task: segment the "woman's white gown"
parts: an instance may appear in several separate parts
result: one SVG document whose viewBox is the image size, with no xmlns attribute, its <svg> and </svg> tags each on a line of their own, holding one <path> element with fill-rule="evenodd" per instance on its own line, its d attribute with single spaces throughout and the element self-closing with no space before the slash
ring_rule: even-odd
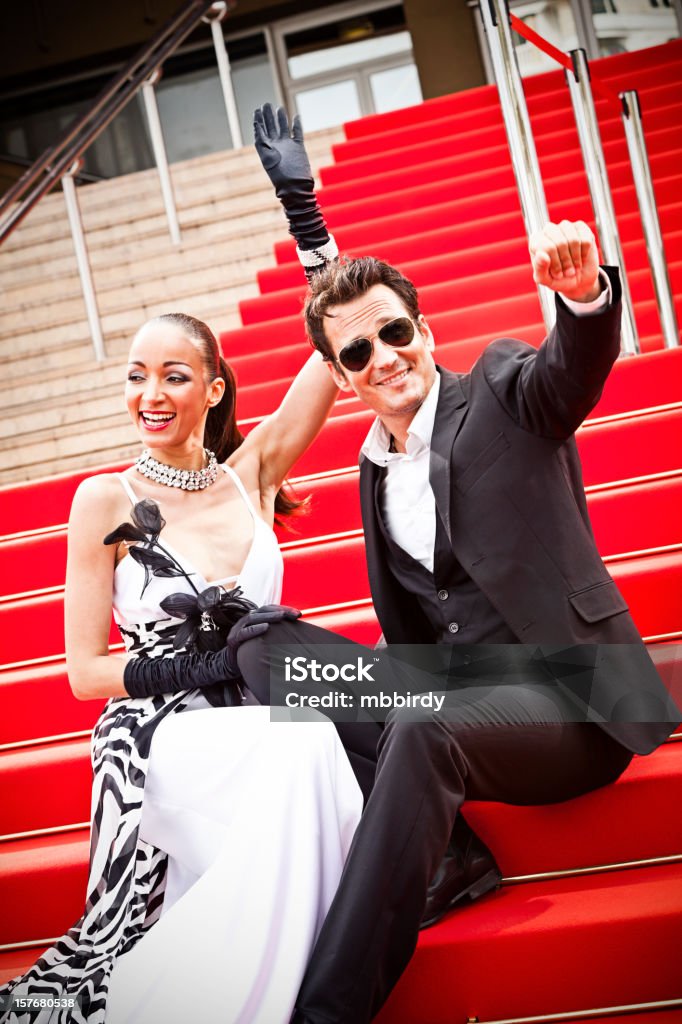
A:
<svg viewBox="0 0 682 1024">
<path fill-rule="evenodd" d="M 312 711 L 308 721 L 271 721 L 268 707 L 213 708 L 197 690 L 188 712 L 168 715 L 154 731 L 143 800 L 140 840 L 168 853 L 167 880 L 162 915 L 129 952 L 117 957 L 110 979 L 106 1024 L 180 1024 L 193 1019 L 207 1024 L 287 1024 L 315 940 L 336 889 L 362 807 L 361 793 L 332 723 Z M 278 602 L 281 593 L 282 559 L 274 534 L 257 514 L 237 474 L 225 467 L 253 515 L 254 533 L 251 549 L 238 580 L 207 581 L 161 538 L 163 545 L 192 576 L 199 591 L 212 584 L 238 582 L 247 597 L 259 605 Z M 167 594 L 190 588 L 186 580 L 152 578 L 141 601 L 142 569 L 127 556 L 117 566 L 114 593 L 115 616 L 121 627 L 149 652 L 149 637 L 140 636 L 139 624 L 168 618 L 157 604 Z M 137 500 L 126 479 L 120 477 L 133 503 Z"/>
</svg>

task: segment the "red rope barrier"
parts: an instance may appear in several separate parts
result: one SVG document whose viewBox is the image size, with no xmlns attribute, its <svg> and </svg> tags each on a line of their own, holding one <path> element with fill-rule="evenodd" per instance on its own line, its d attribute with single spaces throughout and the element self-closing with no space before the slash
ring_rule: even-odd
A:
<svg viewBox="0 0 682 1024">
<path fill-rule="evenodd" d="M 572 71 L 572 62 L 570 57 L 552 44 L 519 18 L 515 14 L 511 13 L 510 18 L 511 26 L 514 30 L 536 46 L 554 60 L 566 68 Z"/>
<path fill-rule="evenodd" d="M 573 71 L 573 65 L 570 56 L 556 47 L 519 18 L 511 12 L 510 17 L 511 27 L 526 39 L 566 69 Z M 591 73 L 591 83 L 593 90 L 606 100 L 621 114 L 622 108 L 618 95 L 612 88 L 602 82 Z"/>
</svg>

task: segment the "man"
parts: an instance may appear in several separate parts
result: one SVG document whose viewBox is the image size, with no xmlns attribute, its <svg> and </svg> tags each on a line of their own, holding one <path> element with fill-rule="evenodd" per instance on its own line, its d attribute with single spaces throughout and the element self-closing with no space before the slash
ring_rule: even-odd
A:
<svg viewBox="0 0 682 1024">
<path fill-rule="evenodd" d="M 412 954 L 419 930 L 464 898 L 477 898 L 497 885 L 500 875 L 491 853 L 469 830 L 459 811 L 465 798 L 539 805 L 567 799 L 617 779 L 635 752 L 646 755 L 680 722 L 621 597 L 599 557 L 590 526 L 574 432 L 598 400 L 620 345 L 620 288 L 617 271 L 599 268 L 595 240 L 584 223 L 549 224 L 529 242 L 535 280 L 557 292 L 557 324 L 539 350 L 512 339 L 490 343 L 469 374 L 453 374 L 435 365 L 433 337 L 413 286 L 396 269 L 369 257 L 329 264 L 333 249 L 300 159 L 300 125 L 290 135 L 286 119 L 264 109 L 256 123 L 257 146 L 287 213 L 312 285 L 304 313 L 309 337 L 324 356 L 338 387 L 356 394 L 378 415 L 360 454 L 360 490 L 372 599 L 387 643 L 447 643 L 460 650 L 459 671 L 473 682 L 447 694 L 446 714 L 390 714 L 379 742 L 376 776 L 335 900 L 325 921 L 300 992 L 292 1024 L 362 1024 L 375 1016 Z M 477 684 L 477 644 L 484 665 L 491 645 L 533 645 L 522 680 L 484 688 Z M 296 631 L 287 624 L 268 635 L 271 641 L 292 642 Z"/>
</svg>

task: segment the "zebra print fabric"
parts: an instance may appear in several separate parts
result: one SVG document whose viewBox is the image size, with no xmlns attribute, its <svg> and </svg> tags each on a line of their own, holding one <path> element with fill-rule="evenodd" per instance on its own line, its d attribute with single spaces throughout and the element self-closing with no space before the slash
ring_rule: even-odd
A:
<svg viewBox="0 0 682 1024">
<path fill-rule="evenodd" d="M 139 838 L 142 804 L 152 737 L 157 726 L 168 715 L 184 711 L 197 690 L 193 689 L 178 694 L 136 699 L 119 697 L 108 701 L 93 731 L 91 754 L 93 767 L 92 824 L 86 904 L 83 916 L 23 975 L 0 987 L 0 994 L 59 1000 L 76 997 L 76 1005 L 36 1011 L 8 1011 L 0 1015 L 3 1024 L 104 1024 L 109 978 L 116 958 L 130 950 L 149 927 L 158 920 L 163 903 L 167 863 L 167 855 Z M 152 622 L 121 629 L 127 650 L 139 657 L 173 657 L 172 638 L 178 626 Z"/>
</svg>

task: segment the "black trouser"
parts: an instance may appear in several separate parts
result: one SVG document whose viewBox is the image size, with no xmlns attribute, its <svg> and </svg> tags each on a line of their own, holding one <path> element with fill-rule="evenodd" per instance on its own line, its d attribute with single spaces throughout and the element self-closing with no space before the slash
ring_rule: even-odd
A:
<svg viewBox="0 0 682 1024">
<path fill-rule="evenodd" d="M 575 710 L 549 681 L 525 684 L 477 685 L 448 692 L 443 712 L 391 711 L 379 739 L 376 778 L 353 842 L 337 892 L 318 939 L 299 994 L 295 1021 L 307 1024 L 365 1024 L 378 1012 L 414 952 L 428 887 L 446 851 L 457 813 L 465 799 L 501 801 L 519 806 L 559 802 L 590 791 L 617 779 L 633 756 L 594 723 L 574 722 Z M 267 704 L 268 644 L 298 644 L 343 643 L 341 639 L 308 624 L 283 622 L 241 647 L 239 661 L 245 681 Z M 373 723 L 336 726 L 351 744 L 374 729 Z M 361 756 L 368 754 L 366 740 Z"/>
</svg>

